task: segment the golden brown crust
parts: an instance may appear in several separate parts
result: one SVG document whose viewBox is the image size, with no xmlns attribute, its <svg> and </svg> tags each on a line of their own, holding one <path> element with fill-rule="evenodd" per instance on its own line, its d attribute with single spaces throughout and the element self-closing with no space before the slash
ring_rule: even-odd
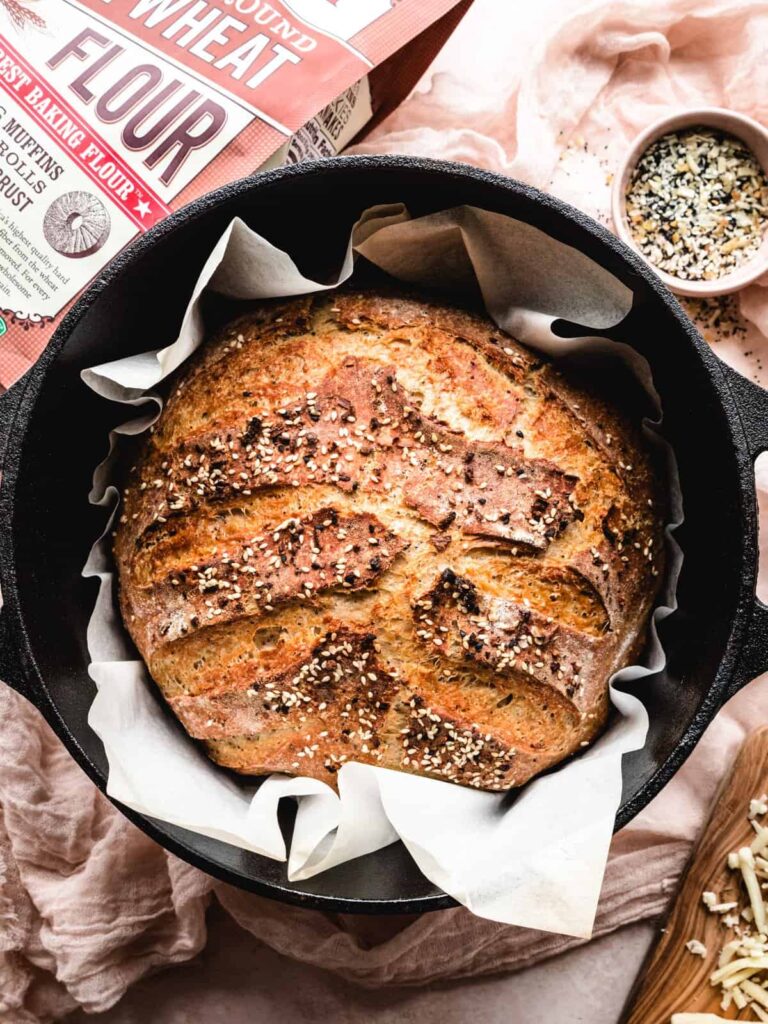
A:
<svg viewBox="0 0 768 1024">
<path fill-rule="evenodd" d="M 652 459 L 639 432 L 604 402 L 572 384 L 481 316 L 416 299 L 346 291 L 264 304 L 210 341 L 185 369 L 128 482 L 115 547 L 124 620 L 160 689 L 185 727 L 218 763 L 252 775 L 280 771 L 331 780 L 344 760 L 357 760 L 495 790 L 518 785 L 592 741 L 606 720 L 608 679 L 640 646 L 663 567 L 663 517 Z"/>
</svg>

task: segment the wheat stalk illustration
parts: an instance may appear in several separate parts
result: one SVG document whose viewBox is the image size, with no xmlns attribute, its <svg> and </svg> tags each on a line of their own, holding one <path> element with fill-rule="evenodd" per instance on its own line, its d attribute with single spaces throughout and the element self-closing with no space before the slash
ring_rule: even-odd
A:
<svg viewBox="0 0 768 1024">
<path fill-rule="evenodd" d="M 4 8 L 12 22 L 17 28 L 22 29 L 31 26 L 42 29 L 46 27 L 46 23 L 44 19 L 33 10 L 22 0 L 0 0 L 0 7 Z"/>
</svg>

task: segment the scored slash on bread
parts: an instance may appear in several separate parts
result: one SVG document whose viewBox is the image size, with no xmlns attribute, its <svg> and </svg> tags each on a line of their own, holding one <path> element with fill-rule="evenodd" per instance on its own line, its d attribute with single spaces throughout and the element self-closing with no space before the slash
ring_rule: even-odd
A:
<svg viewBox="0 0 768 1024">
<path fill-rule="evenodd" d="M 309 599 L 329 589 L 356 590 L 372 586 L 407 544 L 372 515 L 343 516 L 334 508 L 323 508 L 304 518 L 290 518 L 213 558 L 199 558 L 197 563 L 178 569 L 151 585 L 126 596 L 125 606 L 141 639 L 141 646 L 152 647 L 163 641 L 171 642 L 212 621 L 222 623 L 245 616 L 256 617 L 267 615 L 278 605 L 295 599 Z M 164 610 L 163 622 L 151 613 L 158 606 Z"/>
<path fill-rule="evenodd" d="M 457 518 L 465 533 L 502 537 L 541 548 L 580 513 L 572 504 L 572 479 L 546 460 L 524 458 L 520 446 L 510 447 L 502 442 L 469 442 L 449 431 L 435 419 L 419 414 L 414 396 L 398 386 L 394 367 L 379 367 L 371 360 L 348 356 L 341 369 L 324 379 L 316 391 L 293 396 L 283 407 L 250 418 L 243 432 L 236 438 L 211 429 L 182 442 L 168 466 L 162 466 L 144 501 L 140 525 L 155 526 L 211 502 L 247 498 L 271 487 L 328 483 L 348 493 L 364 488 L 384 493 L 399 485 L 406 503 L 434 526 L 445 527 Z M 352 422 L 367 425 L 360 444 L 347 443 Z M 458 504 L 444 486 L 449 479 L 462 482 L 463 498 Z M 401 434 L 407 434 L 407 444 L 401 444 Z"/>
<path fill-rule="evenodd" d="M 280 771 L 333 781 L 340 764 L 353 759 L 492 790 L 519 785 L 592 740 L 606 720 L 608 678 L 641 647 L 663 564 L 663 511 L 652 461 L 640 433 L 595 396 L 577 388 L 482 317 L 412 298 L 343 292 L 264 304 L 210 341 L 185 369 L 129 480 L 115 543 L 123 618 L 170 707 L 219 764 L 254 775 Z"/>
</svg>

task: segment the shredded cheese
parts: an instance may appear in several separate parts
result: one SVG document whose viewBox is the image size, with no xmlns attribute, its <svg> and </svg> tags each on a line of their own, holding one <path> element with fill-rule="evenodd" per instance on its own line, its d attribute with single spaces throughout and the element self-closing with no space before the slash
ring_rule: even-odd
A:
<svg viewBox="0 0 768 1024">
<path fill-rule="evenodd" d="M 760 934 L 768 934 L 768 922 L 766 918 L 766 910 L 759 881 L 755 873 L 754 854 L 750 847 L 744 847 L 738 851 L 739 863 L 749 898 L 755 924 Z"/>
<path fill-rule="evenodd" d="M 738 901 L 719 901 L 716 893 L 711 891 L 706 891 L 702 893 L 702 901 L 711 913 L 726 913 L 738 907 Z"/>
<path fill-rule="evenodd" d="M 709 979 L 712 986 L 720 989 L 722 1011 L 746 1011 L 746 1019 L 768 1023 L 768 901 L 768 827 L 756 819 L 768 815 L 768 795 L 764 794 L 749 801 L 747 818 L 756 836 L 750 844 L 728 854 L 727 866 L 733 873 L 733 881 L 725 885 L 722 893 L 709 890 L 702 892 L 702 902 L 709 912 L 719 916 L 719 927 L 725 929 L 726 936 Z M 712 1013 L 683 1013 L 672 1014 L 671 1024 L 718 1024 L 727 1019 Z M 691 954 L 707 959 L 709 955 L 707 948 L 699 939 L 690 939 L 685 945 Z"/>
<path fill-rule="evenodd" d="M 712 1013 L 677 1013 L 672 1015 L 671 1020 L 671 1024 L 722 1024 L 734 1024 L 725 1018 Z"/>
<path fill-rule="evenodd" d="M 755 1002 L 768 1009 L 768 992 L 761 986 L 752 981 L 748 980 L 742 983 L 742 991 Z"/>
<path fill-rule="evenodd" d="M 736 952 L 740 946 L 739 940 L 732 940 L 723 946 L 719 957 L 718 966 L 723 967 L 732 960 Z"/>
<path fill-rule="evenodd" d="M 753 820 L 752 824 L 757 834 L 750 847 L 753 854 L 756 856 L 763 853 L 768 846 L 768 828 L 763 827 Z M 729 867 L 730 865 L 730 858 L 735 855 L 729 854 Z"/>
<path fill-rule="evenodd" d="M 719 983 L 734 974 L 749 968 L 751 973 L 756 970 L 768 968 L 768 957 L 759 958 L 757 957 L 745 957 L 733 961 L 713 972 L 710 978 L 710 983 L 714 985 Z"/>
<path fill-rule="evenodd" d="M 724 991 L 734 989 L 740 985 L 742 981 L 750 978 L 754 972 L 755 968 L 749 967 L 727 977 L 723 980 L 721 984 Z"/>
</svg>

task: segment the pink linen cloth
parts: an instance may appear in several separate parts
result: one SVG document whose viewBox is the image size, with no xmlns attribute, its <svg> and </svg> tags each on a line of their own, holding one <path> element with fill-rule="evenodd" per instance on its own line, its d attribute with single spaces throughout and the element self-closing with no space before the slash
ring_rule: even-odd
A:
<svg viewBox="0 0 768 1024">
<path fill-rule="evenodd" d="M 213 898 L 243 927 L 280 953 L 327 969 L 361 985 L 418 984 L 520 968 L 576 944 L 576 940 L 495 924 L 458 909 L 411 919 L 367 921 L 286 907 L 233 889 L 180 862 L 131 826 L 88 781 L 37 713 L 21 698 L 0 684 L 0 1023 L 28 1024 L 59 1019 L 77 1006 L 94 1013 L 114 1005 L 129 985 L 147 972 L 191 959 L 206 942 L 205 910 Z M 566 198 L 606 222 L 610 175 L 630 137 L 671 107 L 717 102 L 768 122 L 768 3 L 689 0 L 583 3 L 573 0 L 540 0 L 534 5 L 511 4 L 506 0 L 478 0 L 421 87 L 357 152 L 403 152 L 464 160 L 519 177 Z M 658 915 L 667 902 L 720 779 L 748 731 L 768 721 L 765 676 L 742 691 L 717 718 L 684 768 L 662 794 L 613 841 L 595 932 L 599 936 L 631 921 Z M 739 296 L 744 330 L 716 344 L 716 351 L 742 371 L 768 385 L 760 356 L 768 353 L 768 288 L 758 283 Z"/>
</svg>

